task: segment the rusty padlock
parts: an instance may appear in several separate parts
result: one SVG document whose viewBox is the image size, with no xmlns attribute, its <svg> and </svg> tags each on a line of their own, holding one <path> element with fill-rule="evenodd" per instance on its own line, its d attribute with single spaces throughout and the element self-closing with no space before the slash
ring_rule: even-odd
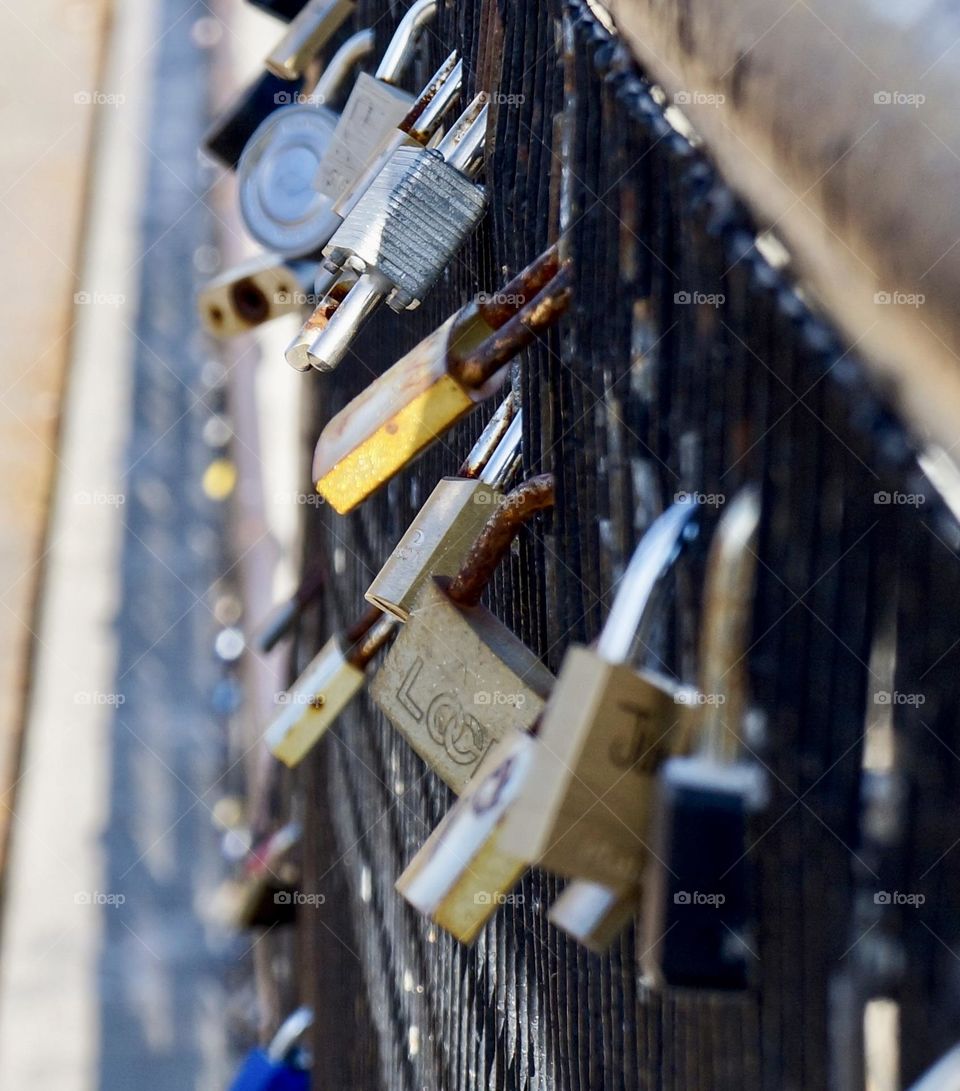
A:
<svg viewBox="0 0 960 1091">
<path fill-rule="evenodd" d="M 468 457 L 458 476 L 441 479 L 364 595 L 370 603 L 406 622 L 422 583 L 432 576 L 454 576 L 462 564 L 467 551 L 480 533 L 490 513 L 503 496 L 500 490 L 517 468 L 522 437 L 522 411 L 515 411 L 512 392 L 491 420 Z"/>
<path fill-rule="evenodd" d="M 553 505 L 554 489 L 552 474 L 531 478 L 505 496 L 489 519 L 452 582 L 433 578 L 424 583 L 409 615 L 370 690 L 375 701 L 423 760 L 455 791 L 461 791 L 492 744 L 510 728 L 534 722 L 554 679 L 538 657 L 479 601 L 484 588 L 522 526 L 535 514 Z"/>
<path fill-rule="evenodd" d="M 559 265 L 556 250 L 552 247 L 495 295 L 477 297 L 377 379 L 327 423 L 316 446 L 313 469 L 317 490 L 341 515 L 352 510 L 391 479 L 481 402 L 498 391 L 506 377 L 509 361 L 565 312 L 570 300 L 570 269 Z"/>
</svg>

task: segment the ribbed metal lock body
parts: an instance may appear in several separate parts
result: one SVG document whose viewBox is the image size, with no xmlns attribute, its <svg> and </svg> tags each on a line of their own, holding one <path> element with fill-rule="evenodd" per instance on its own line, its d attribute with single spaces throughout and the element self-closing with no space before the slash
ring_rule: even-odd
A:
<svg viewBox="0 0 960 1091">
<path fill-rule="evenodd" d="M 273 755 L 291 767 L 299 763 L 363 686 L 365 679 L 364 672 L 349 662 L 339 637 L 335 636 L 328 641 L 299 678 L 295 686 L 282 696 L 282 708 L 267 730 L 266 741 Z"/>
<path fill-rule="evenodd" d="M 454 791 L 461 791 L 493 743 L 513 727 L 528 728 L 540 712 L 554 679 L 535 654 L 484 606 L 460 607 L 451 602 L 438 580 L 430 579 L 422 585 L 406 626 L 402 628 L 370 690 L 375 701 L 418 754 Z"/>
<path fill-rule="evenodd" d="M 431 576 L 454 576 L 497 502 L 499 491 L 480 481 L 451 477 L 439 482 L 366 592 L 366 599 L 372 604 L 406 622 L 421 586 Z"/>
<path fill-rule="evenodd" d="M 486 191 L 446 162 L 436 150 L 404 147 L 397 150 L 338 230 L 325 251 L 348 250 L 367 267 L 373 267 L 412 300 L 420 301 L 482 217 L 487 199 Z"/>
</svg>

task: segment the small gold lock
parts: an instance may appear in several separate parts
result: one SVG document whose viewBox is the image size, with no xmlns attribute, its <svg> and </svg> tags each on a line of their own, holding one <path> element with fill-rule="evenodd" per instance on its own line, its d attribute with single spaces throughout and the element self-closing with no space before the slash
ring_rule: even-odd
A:
<svg viewBox="0 0 960 1091">
<path fill-rule="evenodd" d="M 225 340 L 288 313 L 299 313 L 304 306 L 303 287 L 297 269 L 275 254 L 262 254 L 238 265 L 205 284 L 197 295 L 198 311 L 205 329 L 214 336 Z"/>
<path fill-rule="evenodd" d="M 573 646 L 568 651 L 539 728 L 534 774 L 511 812 L 508 827 L 519 855 L 556 873 L 619 887 L 639 883 L 658 768 L 669 756 L 687 751 L 690 743 L 690 689 L 652 671 L 636 672 L 625 663 L 640 623 L 661 578 L 690 536 L 696 501 L 678 501 L 653 524 L 635 551 L 596 649 Z"/>
<path fill-rule="evenodd" d="M 555 247 L 543 255 L 494 296 L 476 298 L 380 376 L 326 425 L 317 443 L 312 467 L 317 490 L 341 515 L 352 510 L 392 478 L 478 404 L 496 392 L 506 377 L 506 365 L 518 352 L 559 318 L 570 302 L 570 267 L 559 267 Z"/>
<path fill-rule="evenodd" d="M 430 576 L 451 577 L 456 574 L 491 513 L 503 497 L 498 489 L 515 469 L 522 433 L 522 413 L 513 414 L 513 398 L 511 393 L 488 425 L 461 471 L 461 476 L 441 479 L 366 592 L 367 601 L 405 622 L 422 585 Z M 476 462 L 485 455 L 479 471 Z"/>
<path fill-rule="evenodd" d="M 293 686 L 282 697 L 282 709 L 267 729 L 265 739 L 272 754 L 292 768 L 303 760 L 364 685 L 366 668 L 377 652 L 393 638 L 397 623 L 395 618 L 384 618 L 379 610 L 371 609 L 350 629 L 331 638 L 311 662 Z"/>
<path fill-rule="evenodd" d="M 554 679 L 535 654 L 486 608 L 478 605 L 482 590 L 521 527 L 533 514 L 553 505 L 553 475 L 543 475 L 529 480 L 507 495 L 489 518 L 458 573 L 445 587 L 437 578 L 424 582 L 407 621 L 371 687 L 371 696 L 413 748 L 455 792 L 462 790 L 492 744 L 510 728 L 529 726 L 538 715 Z"/>
<path fill-rule="evenodd" d="M 459 798 L 396 882 L 396 888 L 409 903 L 463 943 L 472 943 L 488 919 L 511 897 L 510 892 L 528 868 L 524 860 L 515 855 L 504 832 L 504 818 L 527 777 L 532 759 L 533 737 L 513 729 L 495 744 Z"/>
<path fill-rule="evenodd" d="M 295 80 L 304 74 L 309 64 L 353 12 L 356 6 L 354 0 L 309 0 L 289 24 L 281 39 L 266 58 L 265 67 L 281 79 Z"/>
</svg>

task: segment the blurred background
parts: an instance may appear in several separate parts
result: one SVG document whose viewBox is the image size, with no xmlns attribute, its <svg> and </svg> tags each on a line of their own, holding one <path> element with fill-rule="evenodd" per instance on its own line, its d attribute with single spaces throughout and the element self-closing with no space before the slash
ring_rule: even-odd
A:
<svg viewBox="0 0 960 1091">
<path fill-rule="evenodd" d="M 271 658 L 249 654 L 239 675 L 242 584 L 256 570 L 254 613 L 282 593 L 297 509 L 290 492 L 296 429 L 288 426 L 298 376 L 283 365 L 259 376 L 262 337 L 241 338 L 226 356 L 197 328 L 195 288 L 245 251 L 223 172 L 201 156 L 197 145 L 210 118 L 262 62 L 265 25 L 281 25 L 249 5 L 158 0 L 115 6 L 99 0 L 42 0 L 2 8 L 0 81 L 4 139 L 0 218 L 8 261 L 1 304 L 0 423 L 6 517 L 0 527 L 0 586 L 3 684 L 0 690 L 0 840 L 3 892 L 0 992 L 0 1086 L 46 1089 L 220 1088 L 259 1029 L 254 986 L 260 933 L 240 935 L 224 926 L 216 899 L 224 876 L 250 845 L 235 797 L 256 767 L 240 701 L 241 687 L 269 702 L 278 687 Z M 245 419 L 245 444 L 226 453 L 237 415 Z M 280 321 L 267 329 L 282 347 L 290 332 Z"/>
</svg>

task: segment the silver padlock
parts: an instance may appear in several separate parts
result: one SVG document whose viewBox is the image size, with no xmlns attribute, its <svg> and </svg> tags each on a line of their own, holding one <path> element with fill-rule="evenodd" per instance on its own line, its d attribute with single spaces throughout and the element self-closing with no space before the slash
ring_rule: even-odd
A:
<svg viewBox="0 0 960 1091">
<path fill-rule="evenodd" d="M 346 265 L 360 273 L 356 286 L 347 294 L 336 315 L 310 346 L 307 354 L 311 365 L 323 371 L 335 368 L 342 360 L 357 332 L 383 299 L 396 311 L 416 307 L 481 219 L 487 205 L 487 191 L 473 180 L 482 162 L 488 115 L 487 95 L 478 95 L 435 149 L 403 147 L 394 152 L 324 250 L 324 270 L 338 276 Z"/>
<path fill-rule="evenodd" d="M 259 126 L 245 148 L 238 167 L 240 209 L 249 233 L 266 247 L 288 256 L 318 255 L 342 221 L 332 212 L 335 199 L 352 184 L 382 143 L 409 112 L 414 96 L 393 86 L 414 54 L 420 31 L 436 13 L 436 0 L 418 0 L 403 17 L 374 77 L 361 72 L 341 116 L 326 106 L 358 61 L 372 52 L 374 32 L 367 28 L 348 39 L 331 60 L 312 92 L 299 94 L 297 103 L 278 109 Z M 341 166 L 336 173 L 324 166 L 331 158 Z"/>
<path fill-rule="evenodd" d="M 336 53 L 311 91 L 303 91 L 292 104 L 281 106 L 260 124 L 246 145 L 237 167 L 239 207 L 246 227 L 251 236 L 269 250 L 292 258 L 318 253 L 330 235 L 324 233 L 327 222 L 324 217 L 330 206 L 330 200 L 314 189 L 313 180 L 322 157 L 335 132 L 340 117 L 324 105 L 351 72 L 355 64 L 370 53 L 374 44 L 374 31 L 367 29 L 350 37 Z"/>
</svg>

